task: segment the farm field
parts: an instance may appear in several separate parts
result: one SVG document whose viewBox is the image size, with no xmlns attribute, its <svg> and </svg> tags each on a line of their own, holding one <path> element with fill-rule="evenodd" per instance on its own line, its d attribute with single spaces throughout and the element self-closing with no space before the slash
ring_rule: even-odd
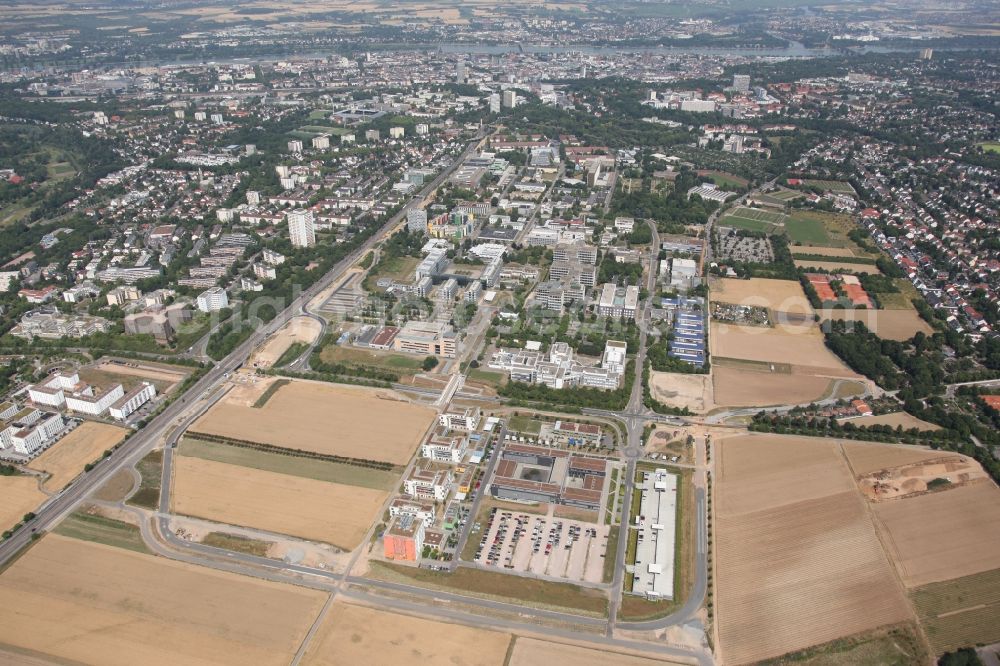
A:
<svg viewBox="0 0 1000 666">
<path fill-rule="evenodd" d="M 123 439 L 128 431 L 124 428 L 101 423 L 87 421 L 81 424 L 45 451 L 36 459 L 29 464 L 32 469 L 49 473 L 50 477 L 43 483 L 43 489 L 48 492 L 57 492 L 82 472 L 85 466 L 101 457 L 104 451 L 111 448 Z"/>
<path fill-rule="evenodd" d="M 358 388 L 302 381 L 294 381 L 282 387 L 260 408 L 252 408 L 238 395 L 228 395 L 193 425 L 192 431 L 322 453 L 402 464 L 408 461 L 424 433 L 435 418 L 433 409 L 405 402 L 390 390 Z"/>
<path fill-rule="evenodd" d="M 332 544 L 344 550 L 353 550 L 361 541 L 370 525 L 375 521 L 388 494 L 384 491 L 332 483 L 178 455 L 174 461 L 174 477 L 171 499 L 171 512 L 234 525 L 259 529 Z"/>
<path fill-rule="evenodd" d="M 771 658 L 908 619 L 909 610 L 836 440 L 766 435 L 748 435 L 724 439 L 716 448 L 719 468 L 715 490 L 717 502 L 716 570 L 717 616 L 722 655 L 727 663 L 743 663 Z"/>
<path fill-rule="evenodd" d="M 844 442 L 843 447 L 844 452 L 855 475 L 861 476 L 884 469 L 943 458 L 944 453 L 927 448 L 909 445 L 889 445 L 885 444 L 875 445 L 857 442 Z"/>
<path fill-rule="evenodd" d="M 38 489 L 38 479 L 32 476 L 20 475 L 18 476 L 0 476 L 0 496 L 3 500 L 0 504 L 0 532 L 7 530 L 21 521 L 24 515 L 35 510 L 47 499 L 47 495 Z"/>
<path fill-rule="evenodd" d="M 807 179 L 802 182 L 809 187 L 818 187 L 831 192 L 854 194 L 856 190 L 847 182 L 841 181 L 814 179 Z"/>
<path fill-rule="evenodd" d="M 881 309 L 879 310 L 833 310 L 822 315 L 826 318 L 850 321 L 861 321 L 873 332 L 883 339 L 902 341 L 910 339 L 918 332 L 923 332 L 926 336 L 933 333 L 932 327 L 920 317 L 914 309 Z"/>
<path fill-rule="evenodd" d="M 805 403 L 822 398 L 829 392 L 831 380 L 823 377 L 776 372 L 772 373 L 732 367 L 722 367 L 713 364 L 712 373 L 715 404 L 719 406 L 736 407 L 764 406 Z"/>
<path fill-rule="evenodd" d="M 561 644 L 553 642 L 521 637 L 516 637 L 514 648 L 505 666 L 535 666 L 542 663 L 548 666 L 652 666 L 676 663 L 672 662 L 600 650 L 596 650 L 580 646 Z"/>
<path fill-rule="evenodd" d="M 850 215 L 820 211 L 806 210 L 796 210 L 786 224 L 787 229 L 799 229 L 798 238 L 789 230 L 789 237 L 798 247 L 803 252 L 813 253 L 814 247 L 836 247 L 850 249 L 855 256 L 870 256 L 848 237 L 848 232 L 858 227 Z M 793 244 L 792 250 L 797 249 Z"/>
<path fill-rule="evenodd" d="M 940 653 L 971 645 L 1000 642 L 1000 568 L 943 582 L 934 583 L 912 590 L 911 596 L 922 625 L 934 650 Z"/>
<path fill-rule="evenodd" d="M 928 663 L 927 649 L 918 634 L 916 622 L 907 622 L 895 626 L 881 628 L 831 642 L 762 662 L 759 666 L 909 666 L 916 664 Z"/>
<path fill-rule="evenodd" d="M 4 642 L 14 648 L 35 651 L 55 660 L 73 661 L 83 658 L 90 662 L 116 666 L 175 664 L 288 664 L 326 599 L 324 593 L 217 571 L 59 535 L 47 535 L 0 576 L 0 622 L 4 627 Z"/>
<path fill-rule="evenodd" d="M 183 438 L 178 452 L 182 455 L 265 471 L 328 482 L 389 491 L 398 483 L 400 473 L 340 463 L 251 449 L 190 438 Z"/>
<path fill-rule="evenodd" d="M 321 327 L 320 323 L 311 317 L 299 316 L 293 318 L 270 337 L 262 347 L 255 352 L 252 358 L 252 366 L 266 368 L 273 366 L 291 346 L 296 343 L 311 344 L 320 333 Z"/>
<path fill-rule="evenodd" d="M 339 666 L 343 664 L 392 664 L 414 660 L 429 664 L 449 664 L 455 666 L 502 666 L 511 640 L 510 634 L 451 624 L 342 603 L 335 603 L 329 611 L 301 661 L 306 666 Z"/>
<path fill-rule="evenodd" d="M 931 431 L 940 430 L 940 426 L 924 421 L 905 412 L 898 412 L 890 414 L 867 416 L 849 419 L 840 419 L 839 422 L 849 422 L 859 426 L 878 425 L 887 425 L 893 427 L 900 426 L 905 430 L 916 428 L 922 431 Z"/>
<path fill-rule="evenodd" d="M 736 304 L 762 306 L 778 312 L 787 312 L 811 316 L 815 313 L 798 281 L 752 278 L 748 280 L 722 278 L 712 279 L 710 283 L 711 297 L 713 301 Z"/>
<path fill-rule="evenodd" d="M 819 261 L 811 259 L 795 259 L 794 263 L 796 267 L 823 270 L 831 272 L 837 271 L 841 271 L 859 274 L 865 273 L 870 274 L 882 274 L 876 265 L 872 264 L 833 260 L 827 261 Z"/>
<path fill-rule="evenodd" d="M 710 347 L 715 357 L 741 359 L 765 363 L 788 364 L 793 365 L 792 372 L 802 374 L 816 374 L 834 377 L 857 377 L 825 345 L 821 330 L 815 326 L 783 326 L 779 328 L 769 328 L 738 326 L 713 321 L 710 326 Z"/>
<path fill-rule="evenodd" d="M 791 242 L 796 244 L 811 245 L 823 245 L 830 242 L 830 238 L 822 221 L 814 217 L 793 213 L 785 222 L 785 232 Z"/>
<path fill-rule="evenodd" d="M 1000 490 L 990 480 L 984 479 L 941 491 L 877 503 L 872 508 L 884 532 L 904 583 L 909 588 L 1000 568 Z"/>
<path fill-rule="evenodd" d="M 696 413 L 703 413 L 712 408 L 713 404 L 711 378 L 707 375 L 659 372 L 651 371 L 649 380 L 652 397 L 659 402 L 665 405 L 680 408 L 687 408 Z"/>
</svg>

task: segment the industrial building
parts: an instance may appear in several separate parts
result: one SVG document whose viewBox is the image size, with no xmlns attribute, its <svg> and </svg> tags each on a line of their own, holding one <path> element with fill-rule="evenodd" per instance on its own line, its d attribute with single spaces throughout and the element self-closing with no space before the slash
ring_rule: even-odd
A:
<svg viewBox="0 0 1000 666">
<path fill-rule="evenodd" d="M 598 510 L 602 505 L 609 462 L 605 459 L 573 455 L 566 451 L 550 448 L 506 443 L 502 449 L 490 486 L 491 495 L 498 499 L 521 502 L 561 504 L 592 510 Z"/>
<path fill-rule="evenodd" d="M 662 468 L 643 472 L 643 481 L 635 487 L 635 492 L 641 493 L 640 513 L 635 518 L 638 532 L 635 562 L 626 566 L 632 567 L 633 579 L 632 593 L 643 595 L 650 599 L 672 599 L 674 595 L 674 556 L 676 532 L 677 486 L 678 477 Z"/>
</svg>

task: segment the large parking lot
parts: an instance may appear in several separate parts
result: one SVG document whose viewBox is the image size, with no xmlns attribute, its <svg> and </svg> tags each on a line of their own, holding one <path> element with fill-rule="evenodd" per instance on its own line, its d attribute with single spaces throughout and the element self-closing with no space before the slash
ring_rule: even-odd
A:
<svg viewBox="0 0 1000 666">
<path fill-rule="evenodd" d="M 480 541 L 475 561 L 481 564 L 579 582 L 601 583 L 607 547 L 609 527 L 592 523 L 493 509 Z"/>
</svg>

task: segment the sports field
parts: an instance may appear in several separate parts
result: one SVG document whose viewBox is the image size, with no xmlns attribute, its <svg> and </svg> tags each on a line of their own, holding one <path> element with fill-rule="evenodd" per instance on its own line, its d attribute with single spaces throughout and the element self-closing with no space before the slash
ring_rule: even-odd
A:
<svg viewBox="0 0 1000 666">
<path fill-rule="evenodd" d="M 232 438 L 321 453 L 401 464 L 407 462 L 435 417 L 434 410 L 407 402 L 390 390 L 360 388 L 303 381 L 293 381 L 278 390 L 261 408 L 250 407 L 241 395 L 230 395 L 223 399 L 192 427 L 190 431 L 219 435 Z"/>
<path fill-rule="evenodd" d="M 67 435 L 44 452 L 29 465 L 33 469 L 46 472 L 51 475 L 44 483 L 43 489 L 49 492 L 57 492 L 81 473 L 86 465 L 99 459 L 104 452 L 120 442 L 128 431 L 124 428 L 101 423 L 87 421 L 81 424 Z"/>
<path fill-rule="evenodd" d="M 773 211 L 739 206 L 725 213 L 718 221 L 718 225 L 753 231 L 758 231 L 772 234 L 780 231 L 788 216 Z"/>
<path fill-rule="evenodd" d="M 174 478 L 171 496 L 172 511 L 180 514 L 328 543 L 345 550 L 353 550 L 362 540 L 367 530 L 375 521 L 388 494 L 384 491 L 321 481 L 185 456 L 177 456 L 174 460 Z"/>
<path fill-rule="evenodd" d="M 70 663 L 92 663 L 110 666 L 165 665 L 253 664 L 283 666 L 288 664 L 326 599 L 324 593 L 198 567 L 123 549 L 57 535 L 47 535 L 0 576 L 0 620 L 4 643 Z"/>
<path fill-rule="evenodd" d="M 721 653 L 726 663 L 743 663 L 770 658 L 907 619 L 909 610 L 836 440 L 766 435 L 748 435 L 724 439 L 715 446 L 718 469 L 715 487 L 717 524 L 716 537 L 716 600 Z"/>
<path fill-rule="evenodd" d="M 451 624 L 342 603 L 335 603 L 330 609 L 301 661 L 304 666 L 339 666 L 349 664 L 394 664 L 407 662 L 456 666 L 502 666 L 511 640 L 510 634 Z"/>
</svg>

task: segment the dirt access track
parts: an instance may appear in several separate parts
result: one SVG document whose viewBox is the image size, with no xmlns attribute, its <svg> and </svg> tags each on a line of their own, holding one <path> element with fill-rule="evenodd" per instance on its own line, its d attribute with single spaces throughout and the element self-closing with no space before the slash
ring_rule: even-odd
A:
<svg viewBox="0 0 1000 666">
<path fill-rule="evenodd" d="M 192 426 L 191 431 L 327 454 L 387 462 L 399 465 L 407 462 L 435 417 L 434 409 L 407 402 L 391 390 L 351 387 L 299 380 L 295 380 L 279 388 L 261 408 L 250 407 L 242 392 L 232 391 Z"/>
<path fill-rule="evenodd" d="M 0 624 L 5 644 L 76 664 L 80 660 L 105 666 L 143 666 L 288 665 L 325 601 L 325 593 L 208 569 L 101 544 L 49 534 L 0 575 Z"/>
</svg>

